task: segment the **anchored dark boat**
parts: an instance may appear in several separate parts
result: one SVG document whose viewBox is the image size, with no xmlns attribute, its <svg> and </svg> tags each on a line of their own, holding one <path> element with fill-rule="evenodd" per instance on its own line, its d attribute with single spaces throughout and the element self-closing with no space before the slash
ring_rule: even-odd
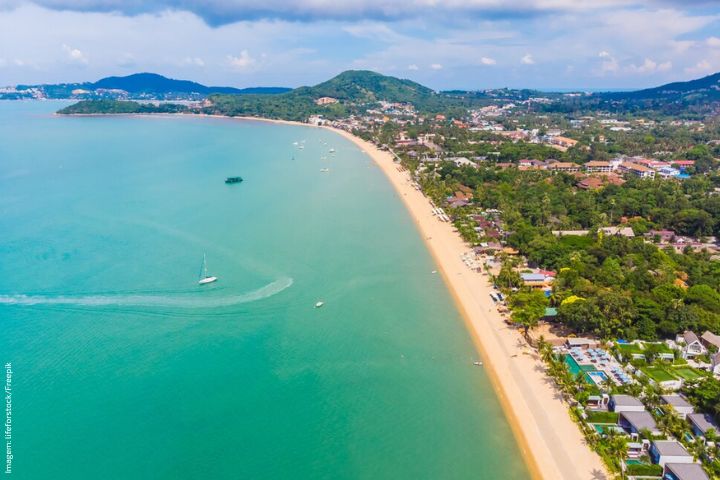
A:
<svg viewBox="0 0 720 480">
<path fill-rule="evenodd" d="M 241 183 L 243 180 L 243 178 L 238 176 L 236 177 L 227 177 L 225 181 L 226 184 L 232 184 Z"/>
</svg>

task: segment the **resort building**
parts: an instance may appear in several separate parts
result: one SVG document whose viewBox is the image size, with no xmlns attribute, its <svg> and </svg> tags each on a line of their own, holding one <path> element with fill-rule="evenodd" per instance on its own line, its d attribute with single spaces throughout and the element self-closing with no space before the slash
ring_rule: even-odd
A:
<svg viewBox="0 0 720 480">
<path fill-rule="evenodd" d="M 559 136 L 550 137 L 549 143 L 565 148 L 570 148 L 576 145 L 578 141 L 567 137 Z"/>
<path fill-rule="evenodd" d="M 585 164 L 585 170 L 589 172 L 596 173 L 611 173 L 614 169 L 613 165 L 609 162 L 605 161 L 590 161 Z"/>
<path fill-rule="evenodd" d="M 635 236 L 633 229 L 630 227 L 610 226 L 612 227 L 603 227 L 598 229 L 598 232 L 602 232 L 605 235 L 617 235 L 626 237 L 631 238 Z"/>
<path fill-rule="evenodd" d="M 521 278 L 524 284 L 531 287 L 536 288 L 544 288 L 549 287 L 552 283 L 554 279 L 552 276 L 541 273 L 521 273 Z"/>
<path fill-rule="evenodd" d="M 566 339 L 566 344 L 569 349 L 575 348 L 579 348 L 584 349 L 593 348 L 597 346 L 598 342 L 592 339 L 577 337 L 571 337 Z"/>
<path fill-rule="evenodd" d="M 645 410 L 641 411 L 621 411 L 618 422 L 619 426 L 629 432 L 631 436 L 637 438 L 640 434 L 641 431 L 647 430 L 653 435 L 661 435 L 662 433 L 651 414 Z"/>
<path fill-rule="evenodd" d="M 653 169 L 639 164 L 628 162 L 624 162 L 619 165 L 619 171 L 635 175 L 641 178 L 654 178 L 656 173 Z"/>
<path fill-rule="evenodd" d="M 709 480 L 708 476 L 700 465 L 693 463 L 669 463 L 664 466 L 663 480 Z"/>
<path fill-rule="evenodd" d="M 657 441 L 658 440 L 652 442 L 649 452 L 651 458 L 653 462 L 663 467 L 669 463 L 694 463 L 693 457 L 685 448 L 682 444 L 675 440 Z"/>
<path fill-rule="evenodd" d="M 713 333 L 709 331 L 707 331 L 702 334 L 700 338 L 701 342 L 705 347 L 709 349 L 713 349 L 720 352 L 720 336 Z"/>
<path fill-rule="evenodd" d="M 700 355 L 704 355 L 708 353 L 707 348 L 702 343 L 696 334 L 691 331 L 686 331 L 681 335 L 676 338 L 676 342 L 684 344 L 682 348 L 682 357 L 686 359 L 695 357 Z"/>
<path fill-rule="evenodd" d="M 694 413 L 694 408 L 683 396 L 679 395 L 661 395 L 661 399 L 665 404 L 669 405 L 673 408 L 680 418 L 684 419 L 690 414 Z"/>
<path fill-rule="evenodd" d="M 613 395 L 610 400 L 609 406 L 612 411 L 620 413 L 621 412 L 644 412 L 645 410 L 644 404 L 638 398 L 628 395 Z"/>
<path fill-rule="evenodd" d="M 693 432 L 696 436 L 700 436 L 704 437 L 707 432 L 712 429 L 717 433 L 720 433 L 717 425 L 709 414 L 703 413 L 693 413 L 686 416 L 689 421 Z"/>
<path fill-rule="evenodd" d="M 556 162 L 548 165 L 547 169 L 553 171 L 569 173 L 579 172 L 582 167 L 578 164 L 570 162 Z"/>
</svg>

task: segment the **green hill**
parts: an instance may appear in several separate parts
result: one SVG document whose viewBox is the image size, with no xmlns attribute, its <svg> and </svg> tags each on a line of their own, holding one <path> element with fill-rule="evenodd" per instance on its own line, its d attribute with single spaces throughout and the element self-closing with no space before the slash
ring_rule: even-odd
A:
<svg viewBox="0 0 720 480">
<path fill-rule="evenodd" d="M 413 81 L 387 76 L 371 71 L 351 71 L 344 72 L 329 80 L 312 87 L 302 87 L 292 92 L 296 95 L 318 97 L 332 97 L 342 101 L 365 103 L 379 101 L 414 103 L 422 102 L 435 95 L 434 91 Z"/>
<path fill-rule="evenodd" d="M 710 100 L 720 100 L 720 73 L 717 73 L 698 79 L 682 82 L 675 82 L 652 88 L 637 91 L 627 92 L 611 93 L 606 95 L 612 98 L 641 99 L 657 99 L 678 100 L 695 98 L 699 97 Z"/>
</svg>

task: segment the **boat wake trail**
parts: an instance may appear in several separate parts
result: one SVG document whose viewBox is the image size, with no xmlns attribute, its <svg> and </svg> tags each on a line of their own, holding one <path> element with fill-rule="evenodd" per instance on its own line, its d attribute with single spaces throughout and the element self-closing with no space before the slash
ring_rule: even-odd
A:
<svg viewBox="0 0 720 480">
<path fill-rule="evenodd" d="M 293 283 L 293 278 L 281 278 L 258 289 L 237 295 L 217 296 L 211 296 L 207 293 L 203 294 L 198 293 L 169 295 L 133 294 L 112 294 L 75 296 L 14 295 L 0 295 L 0 305 L 69 305 L 89 307 L 119 306 L 134 307 L 197 308 L 206 308 L 227 307 L 261 300 L 275 295 L 290 287 Z"/>
</svg>

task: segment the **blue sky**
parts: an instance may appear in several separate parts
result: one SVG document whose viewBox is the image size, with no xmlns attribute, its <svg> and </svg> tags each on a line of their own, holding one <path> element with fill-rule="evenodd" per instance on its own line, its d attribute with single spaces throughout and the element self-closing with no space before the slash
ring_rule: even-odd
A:
<svg viewBox="0 0 720 480">
<path fill-rule="evenodd" d="M 0 84 L 74 82 L 145 71 L 212 84 L 244 87 L 261 85 L 292 86 L 316 84 L 346 69 L 369 69 L 421 82 L 435 89 L 508 87 L 549 88 L 636 88 L 700 77 L 720 70 L 720 1 L 691 0 L 262 0 L 0 0 Z"/>
</svg>

